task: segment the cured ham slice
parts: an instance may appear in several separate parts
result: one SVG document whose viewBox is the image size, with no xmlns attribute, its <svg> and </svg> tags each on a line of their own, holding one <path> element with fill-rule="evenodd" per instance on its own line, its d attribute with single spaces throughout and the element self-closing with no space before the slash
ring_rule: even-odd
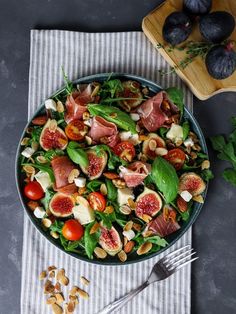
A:
<svg viewBox="0 0 236 314">
<path fill-rule="evenodd" d="M 55 189 L 59 189 L 63 188 L 68 185 L 69 185 L 68 178 L 72 170 L 75 169 L 75 165 L 73 164 L 67 156 L 58 156 L 51 161 L 51 163 L 53 170 L 55 178 Z"/>
<path fill-rule="evenodd" d="M 164 237 L 180 229 L 180 225 L 170 217 L 168 218 L 167 219 L 163 213 L 162 213 L 150 222 L 148 226 L 148 231 L 154 232 L 152 233 L 155 235 L 157 235 L 161 237 Z"/>
<path fill-rule="evenodd" d="M 151 170 L 151 166 L 149 164 L 138 161 L 134 162 L 135 163 L 130 164 L 128 168 L 124 167 L 125 166 L 120 166 L 120 176 L 124 179 L 127 186 L 130 187 L 134 187 L 142 183 L 145 178 L 147 177 Z"/>
<path fill-rule="evenodd" d="M 93 101 L 92 92 L 92 88 L 90 84 L 80 91 L 73 92 L 72 94 L 68 95 L 66 102 L 66 106 L 65 121 L 68 123 L 76 119 L 81 119 L 83 115 L 84 112 L 87 111 L 87 106 L 86 106 L 88 103 Z"/>
<path fill-rule="evenodd" d="M 54 188 L 57 191 L 67 195 L 70 195 L 75 193 L 78 192 L 78 187 L 73 183 L 72 183 L 58 189 Z"/>
<path fill-rule="evenodd" d="M 174 115 L 176 119 L 177 118 L 176 114 L 178 113 L 178 108 L 168 99 L 167 94 L 163 91 L 162 91 L 157 94 L 151 98 L 147 100 L 139 107 L 137 111 L 140 115 L 141 117 L 141 121 L 144 127 L 150 132 L 156 131 L 158 129 L 163 126 L 168 126 L 165 124 L 173 122 L 173 119 L 171 119 Z"/>
<path fill-rule="evenodd" d="M 110 122 L 99 116 L 95 116 L 92 121 L 91 128 L 89 134 L 93 141 L 97 143 L 100 142 L 106 144 L 111 147 L 113 147 L 117 144 L 120 139 L 119 138 L 117 127 L 114 123 Z"/>
</svg>

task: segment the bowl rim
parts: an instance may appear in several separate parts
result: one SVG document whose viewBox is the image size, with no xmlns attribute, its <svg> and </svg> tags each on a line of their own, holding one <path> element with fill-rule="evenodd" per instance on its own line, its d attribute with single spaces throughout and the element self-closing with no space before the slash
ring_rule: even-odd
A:
<svg viewBox="0 0 236 314">
<path fill-rule="evenodd" d="M 19 198 L 23 208 L 31 222 L 39 233 L 46 238 L 49 242 L 55 246 L 64 253 L 69 255 L 73 257 L 77 260 L 89 263 L 98 265 L 111 266 L 124 266 L 141 262 L 152 258 L 162 253 L 174 245 L 186 232 L 193 224 L 196 220 L 202 209 L 205 202 L 206 197 L 208 188 L 208 182 L 206 182 L 206 188 L 203 194 L 204 204 L 197 203 L 197 208 L 192 212 L 186 225 L 180 229 L 180 233 L 165 247 L 161 248 L 160 250 L 149 255 L 145 255 L 136 260 L 127 260 L 126 262 L 122 262 L 118 260 L 108 260 L 110 261 L 95 259 L 91 259 L 91 260 L 84 256 L 78 255 L 76 253 L 72 252 L 65 251 L 61 244 L 57 240 L 53 238 L 41 228 L 38 222 L 37 224 L 31 212 L 27 207 L 24 202 L 20 187 L 19 164 L 19 160 L 20 152 L 22 147 L 21 142 L 29 125 L 30 125 L 33 118 L 36 117 L 43 108 L 44 102 L 40 104 L 40 105 L 30 118 L 27 123 L 23 130 L 17 146 L 15 162 L 15 177 L 17 190 Z M 148 79 L 141 76 L 132 74 L 116 72 L 112 73 L 108 73 L 104 72 L 86 76 L 76 79 L 71 82 L 74 84 L 83 83 L 87 83 L 90 81 L 105 79 L 110 77 L 115 78 L 124 78 L 138 81 L 143 83 L 146 82 L 150 86 L 159 91 L 164 90 L 161 86 L 154 82 Z M 209 157 L 208 151 L 204 135 L 197 121 L 191 112 L 184 106 L 184 113 L 194 126 L 197 130 L 201 143 L 202 148 L 205 154 Z M 57 94 L 63 92 L 65 89 L 65 85 L 60 88 L 50 96 L 47 98 L 52 98 Z"/>
</svg>

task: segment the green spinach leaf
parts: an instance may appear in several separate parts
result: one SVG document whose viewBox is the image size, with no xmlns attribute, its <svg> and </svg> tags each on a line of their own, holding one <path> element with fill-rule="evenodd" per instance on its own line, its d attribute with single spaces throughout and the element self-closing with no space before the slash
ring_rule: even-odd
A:
<svg viewBox="0 0 236 314">
<path fill-rule="evenodd" d="M 201 173 L 201 177 L 202 177 L 204 181 L 208 181 L 214 178 L 214 176 L 211 170 L 209 169 L 204 169 Z"/>
<path fill-rule="evenodd" d="M 144 242 L 150 242 L 159 246 L 164 247 L 167 245 L 168 245 L 168 243 L 165 239 L 158 236 L 150 236 L 152 237 L 148 237 L 144 238 Z"/>
<path fill-rule="evenodd" d="M 84 236 L 85 250 L 86 253 L 89 258 L 89 259 L 93 259 L 93 254 L 95 247 L 96 247 L 99 240 L 100 234 L 100 230 L 99 230 L 92 234 L 90 234 L 90 231 L 93 226 L 96 223 L 94 222 L 89 223 L 91 224 L 86 225 L 85 230 Z"/>
<path fill-rule="evenodd" d="M 81 148 L 79 144 L 76 142 L 72 141 L 68 144 L 67 148 L 67 152 L 70 158 L 73 162 L 82 166 L 83 167 L 87 167 L 89 164 L 89 162 L 87 154 L 85 150 Z"/>
<path fill-rule="evenodd" d="M 166 91 L 170 99 L 178 108 L 180 112 L 181 116 L 182 117 L 184 110 L 184 95 L 182 90 L 175 87 L 169 87 L 171 88 L 167 88 Z"/>
<path fill-rule="evenodd" d="M 56 232 L 60 234 L 62 233 L 62 229 L 64 225 L 64 222 L 63 221 L 55 220 L 55 222 L 50 226 L 50 230 Z"/>
<path fill-rule="evenodd" d="M 184 121 L 182 125 L 183 131 L 183 140 L 186 140 L 189 134 L 190 128 L 189 122 L 188 121 Z"/>
<path fill-rule="evenodd" d="M 91 180 L 93 181 L 89 181 L 89 182 L 86 186 L 86 187 L 89 192 L 93 191 L 91 192 L 97 191 L 99 190 L 101 185 L 103 182 L 99 180 Z"/>
<path fill-rule="evenodd" d="M 236 170 L 231 168 L 228 168 L 224 170 L 223 173 L 223 177 L 226 181 L 230 183 L 234 186 L 236 186 Z"/>
<path fill-rule="evenodd" d="M 52 182 L 55 182 L 55 179 L 54 174 L 52 168 L 48 165 L 44 164 L 46 165 L 42 165 L 34 163 L 35 164 L 31 163 L 25 163 L 21 165 L 26 166 L 31 166 L 44 172 L 47 172 L 49 175 Z"/>
<path fill-rule="evenodd" d="M 105 181 L 107 189 L 107 199 L 111 201 L 116 201 L 117 197 L 117 189 L 114 185 L 111 180 L 107 179 Z"/>
</svg>

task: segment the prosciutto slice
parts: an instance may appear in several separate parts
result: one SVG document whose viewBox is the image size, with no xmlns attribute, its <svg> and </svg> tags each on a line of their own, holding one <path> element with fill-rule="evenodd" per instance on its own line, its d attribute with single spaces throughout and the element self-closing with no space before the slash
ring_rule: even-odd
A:
<svg viewBox="0 0 236 314">
<path fill-rule="evenodd" d="M 93 101 L 91 84 L 90 86 L 90 84 L 80 91 L 73 92 L 72 94 L 68 95 L 66 102 L 66 106 L 65 121 L 68 123 L 76 119 L 81 119 L 83 115 L 84 112 L 87 111 L 87 106 L 86 106 L 88 103 Z"/>
<path fill-rule="evenodd" d="M 154 235 L 157 235 L 161 237 L 164 237 L 180 229 L 180 225 L 175 221 L 172 219 L 166 219 L 163 213 L 162 213 L 150 222 L 148 226 L 148 230 L 153 232 Z"/>
<path fill-rule="evenodd" d="M 102 143 L 106 144 L 111 147 L 113 147 L 117 144 L 120 139 L 119 138 L 117 127 L 114 123 L 110 122 L 99 116 L 95 116 L 92 121 L 91 128 L 89 134 L 89 135 L 95 143 L 101 142 Z"/>
<path fill-rule="evenodd" d="M 142 183 L 145 178 L 147 177 L 151 170 L 151 166 L 149 164 L 138 161 L 134 162 L 135 163 L 130 164 L 128 168 L 121 166 L 119 167 L 120 171 L 120 177 L 122 177 L 125 181 L 126 185 L 129 187 L 134 187 Z"/>
<path fill-rule="evenodd" d="M 156 131 L 158 129 L 163 126 L 166 126 L 166 124 L 170 119 L 173 116 L 177 114 L 178 110 L 177 106 L 176 106 L 168 99 L 167 94 L 163 91 L 161 91 L 151 98 L 145 101 L 137 110 L 141 117 L 141 121 L 144 127 L 150 132 Z"/>
<path fill-rule="evenodd" d="M 55 157 L 51 162 L 55 178 L 55 189 L 59 189 L 58 190 L 65 187 L 65 186 L 69 185 L 68 178 L 72 170 L 76 168 L 75 167 L 74 165 L 67 156 L 57 156 L 59 157 Z"/>
</svg>

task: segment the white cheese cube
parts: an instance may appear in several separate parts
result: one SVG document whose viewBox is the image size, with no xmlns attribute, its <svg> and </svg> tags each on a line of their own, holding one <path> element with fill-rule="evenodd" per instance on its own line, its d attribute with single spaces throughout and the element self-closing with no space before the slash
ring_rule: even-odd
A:
<svg viewBox="0 0 236 314">
<path fill-rule="evenodd" d="M 87 224 L 95 220 L 94 210 L 91 208 L 87 200 L 82 197 L 79 197 L 80 201 L 79 204 L 73 207 L 72 211 L 74 215 L 75 219 L 76 219 L 83 225 Z"/>
<path fill-rule="evenodd" d="M 86 183 L 86 178 L 82 177 L 77 177 L 79 178 L 75 178 L 74 181 L 75 185 L 78 187 L 85 187 Z"/>
<path fill-rule="evenodd" d="M 35 208 L 34 213 L 35 217 L 40 218 L 41 219 L 45 216 L 46 212 L 43 208 L 38 206 L 38 207 Z"/>
<path fill-rule="evenodd" d="M 52 185 L 52 182 L 48 173 L 46 172 L 40 171 L 34 176 L 35 178 L 41 186 L 44 191 L 46 191 L 46 189 Z"/>
<path fill-rule="evenodd" d="M 123 231 L 123 234 L 128 240 L 129 241 L 135 237 L 135 234 L 133 230 L 128 230 L 130 231 Z"/>
<path fill-rule="evenodd" d="M 135 113 L 130 113 L 130 116 L 133 121 L 139 121 L 140 119 L 140 118 L 139 114 Z"/>
<path fill-rule="evenodd" d="M 46 109 L 50 109 L 56 111 L 57 110 L 57 106 L 55 101 L 52 99 L 47 99 L 45 102 L 45 107 Z"/>
<path fill-rule="evenodd" d="M 182 126 L 172 123 L 170 130 L 167 132 L 166 137 L 172 141 L 175 142 L 180 139 L 183 139 L 183 130 Z"/>
<path fill-rule="evenodd" d="M 187 138 L 184 142 L 185 147 L 192 147 L 194 144 L 193 140 L 191 139 L 193 138 L 188 137 L 190 138 Z"/>
<path fill-rule="evenodd" d="M 30 147 L 26 147 L 21 153 L 21 155 L 22 155 L 27 158 L 30 158 L 33 154 L 35 151 L 36 150 Z"/>
<path fill-rule="evenodd" d="M 188 202 L 192 199 L 192 195 L 186 190 L 184 192 L 183 190 L 180 194 L 181 197 L 187 202 Z"/>
<path fill-rule="evenodd" d="M 142 142 L 139 139 L 139 135 L 137 134 L 133 134 L 129 131 L 123 131 L 125 132 L 120 132 L 119 134 L 121 141 L 128 141 L 134 145 L 136 145 Z"/>
<path fill-rule="evenodd" d="M 121 206 L 128 203 L 128 200 L 129 198 L 134 199 L 134 196 L 132 190 L 129 188 L 119 189 L 118 187 L 117 191 L 118 195 L 117 193 L 117 200 L 119 205 Z"/>
</svg>

